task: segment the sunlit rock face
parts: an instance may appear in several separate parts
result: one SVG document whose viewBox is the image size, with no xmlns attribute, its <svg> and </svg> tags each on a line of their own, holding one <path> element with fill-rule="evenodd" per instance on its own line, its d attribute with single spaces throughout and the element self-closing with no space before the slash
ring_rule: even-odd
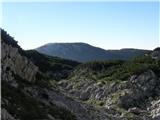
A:
<svg viewBox="0 0 160 120">
<path fill-rule="evenodd" d="M 154 95 L 156 90 L 160 88 L 158 88 L 160 84 L 160 83 L 158 79 L 158 78 L 153 71 L 149 70 L 139 75 L 135 75 L 130 78 L 131 88 L 131 92 L 121 97 L 121 101 L 123 106 L 127 108 L 127 109 L 131 107 L 135 107 L 135 106 L 137 107 L 142 105 L 142 106 L 144 105 L 145 106 L 144 102 L 146 98 L 150 98 L 149 97 Z"/>
<path fill-rule="evenodd" d="M 151 113 L 153 120 L 159 120 L 160 118 L 160 99 L 156 100 L 151 102 L 152 105 L 150 109 L 151 111 Z"/>
<path fill-rule="evenodd" d="M 38 71 L 38 67 L 36 66 L 24 56 L 23 56 L 18 52 L 18 48 L 14 47 L 11 45 L 6 44 L 5 41 L 2 40 L 1 48 L 2 50 L 2 58 L 1 56 L 2 64 L 2 68 L 5 72 L 5 70 L 10 71 L 11 71 L 15 74 L 17 74 L 22 77 L 22 78 L 27 80 L 30 81 L 35 81 L 36 79 L 36 75 Z"/>
</svg>

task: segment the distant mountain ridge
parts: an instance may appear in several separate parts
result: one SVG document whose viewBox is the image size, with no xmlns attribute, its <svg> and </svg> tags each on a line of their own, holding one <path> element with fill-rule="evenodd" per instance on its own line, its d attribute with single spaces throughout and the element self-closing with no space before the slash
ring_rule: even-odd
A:
<svg viewBox="0 0 160 120">
<path fill-rule="evenodd" d="M 79 42 L 77 43 L 49 43 L 35 49 L 39 52 L 47 55 L 60 57 L 63 58 L 73 60 L 80 62 L 85 62 L 101 60 L 117 60 L 115 59 L 125 60 L 141 55 L 142 55 L 145 53 L 149 52 L 149 50 L 134 49 L 128 48 L 130 49 L 111 50 L 107 50 L 97 47 L 95 47 L 86 43 Z"/>
</svg>

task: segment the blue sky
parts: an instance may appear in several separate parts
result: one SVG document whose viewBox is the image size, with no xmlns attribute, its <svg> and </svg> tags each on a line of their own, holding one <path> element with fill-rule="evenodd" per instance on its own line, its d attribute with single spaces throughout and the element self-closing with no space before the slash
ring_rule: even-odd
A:
<svg viewBox="0 0 160 120">
<path fill-rule="evenodd" d="M 2 27 L 12 36 L 16 39 L 21 47 L 25 49 L 32 49 L 40 46 L 47 43 L 62 42 L 83 42 L 88 43 L 92 45 L 106 49 L 136 48 L 147 49 L 153 49 L 159 45 L 159 26 L 159 15 L 160 17 L 159 2 L 49 2 L 45 2 L 15 3 L 3 3 L 2 7 Z"/>
</svg>

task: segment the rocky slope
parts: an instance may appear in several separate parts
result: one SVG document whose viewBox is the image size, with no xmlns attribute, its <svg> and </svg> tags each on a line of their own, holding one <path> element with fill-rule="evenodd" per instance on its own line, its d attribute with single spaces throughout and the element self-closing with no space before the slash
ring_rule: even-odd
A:
<svg viewBox="0 0 160 120">
<path fill-rule="evenodd" d="M 1 47 L 2 49 L 1 66 L 2 76 L 1 86 L 2 96 L 1 103 L 2 111 L 1 116 L 2 120 L 160 120 L 160 66 L 159 47 L 152 52 L 128 61 L 118 60 L 111 61 L 91 62 L 83 64 L 74 61 L 66 60 L 41 54 L 33 50 L 27 51 L 22 50 L 15 40 L 3 30 L 1 30 Z"/>
<path fill-rule="evenodd" d="M 40 82 L 40 79 L 38 79 L 38 75 L 42 74 L 39 70 L 38 66 L 37 66 L 25 56 L 25 52 L 21 49 L 13 39 L 13 38 L 8 35 L 5 31 L 1 30 L 1 34 L 2 40 L 1 39 L 2 57 L 2 100 L 1 104 L 2 108 L 2 119 L 5 120 L 16 120 L 14 119 L 26 120 L 31 119 L 29 120 L 42 119 L 46 119 L 50 120 L 55 119 L 62 119 L 66 117 L 66 119 L 75 119 L 75 116 L 69 111 L 64 108 L 59 107 L 54 104 L 51 106 L 43 101 L 41 100 L 38 100 L 34 94 L 28 92 L 29 87 L 32 92 L 34 87 L 38 88 L 37 89 L 36 94 L 40 94 L 39 93 L 42 88 L 43 87 L 39 87 Z M 69 115 L 70 116 L 61 116 L 65 113 Z M 39 84 L 37 84 L 37 80 L 38 82 Z M 40 99 L 40 95 L 39 98 Z"/>
<path fill-rule="evenodd" d="M 36 49 L 38 52 L 43 53 L 47 55 L 60 57 L 63 58 L 77 61 L 81 62 L 85 62 L 99 60 L 113 60 L 117 59 L 126 60 L 145 53 L 149 51 L 145 50 L 131 49 L 111 50 L 106 50 L 96 47 L 90 45 L 85 43 L 51 43 L 44 45 Z"/>
<path fill-rule="evenodd" d="M 99 115 L 101 120 L 101 117 L 109 118 L 107 115 L 101 115 L 100 111 L 91 106 L 84 104 L 65 95 L 59 91 L 56 85 L 56 81 L 52 78 L 51 82 L 47 75 L 46 77 L 42 70 L 41 72 L 41 68 L 36 61 L 31 60 L 27 53 L 18 46 L 16 41 L 11 37 L 3 30 L 1 30 L 2 54 L 2 100 L 1 104 L 2 108 L 2 120 L 88 120 L 97 119 Z M 95 112 L 100 114 L 91 114 Z M 58 60 L 62 62 L 62 59 Z M 92 109 L 92 111 L 89 110 Z"/>
<path fill-rule="evenodd" d="M 86 103 L 93 105 L 107 112 L 112 115 L 122 119 L 133 120 L 156 120 L 160 119 L 159 102 L 160 94 L 160 65 L 159 56 L 157 56 L 159 53 L 158 49 L 155 49 L 153 52 L 126 62 L 124 61 L 114 61 L 98 62 L 94 62 L 83 64 L 77 67 L 73 72 L 68 78 L 67 80 L 63 80 L 59 82 L 62 90 L 67 94 Z M 153 56 L 154 53 L 154 58 Z"/>
</svg>

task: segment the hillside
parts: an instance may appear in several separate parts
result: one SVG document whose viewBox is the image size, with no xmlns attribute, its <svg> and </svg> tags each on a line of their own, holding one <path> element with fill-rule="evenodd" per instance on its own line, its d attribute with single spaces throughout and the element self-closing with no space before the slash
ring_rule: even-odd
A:
<svg viewBox="0 0 160 120">
<path fill-rule="evenodd" d="M 1 30 L 1 45 L 2 53 L 1 62 L 2 66 L 1 83 L 1 103 L 2 111 L 1 116 L 2 120 L 159 120 L 160 118 L 160 48 L 157 48 L 150 52 L 131 59 L 127 61 L 123 60 L 114 60 L 94 61 L 85 63 L 81 63 L 56 57 L 53 57 L 39 53 L 35 50 L 25 51 L 21 48 L 13 38 L 3 30 Z"/>
<path fill-rule="evenodd" d="M 93 115 L 90 115 L 90 111 L 87 111 L 87 105 L 81 103 L 65 95 L 59 90 L 54 77 L 50 78 L 45 74 L 48 70 L 52 72 L 52 75 L 55 71 L 54 67 L 54 65 L 58 64 L 58 69 L 56 71 L 60 70 L 61 77 L 64 74 L 61 74 L 61 70 L 72 70 L 75 65 L 79 64 L 79 63 L 58 58 L 55 58 L 40 54 L 36 52 L 32 51 L 24 51 L 11 36 L 1 29 L 1 37 L 2 37 L 1 41 L 2 45 L 1 44 L 2 52 L 2 79 L 1 77 L 2 100 L 1 104 L 2 108 L 1 115 L 2 120 L 92 120 L 91 117 L 97 117 Z M 43 67 L 43 64 L 48 66 Z"/>
<path fill-rule="evenodd" d="M 142 55 L 147 52 L 148 52 L 147 50 L 131 49 L 112 50 L 106 50 L 96 47 L 90 45 L 85 43 L 50 43 L 45 45 L 44 45 L 36 49 L 38 52 L 43 53 L 47 55 L 60 57 L 63 58 L 77 61 L 81 62 L 85 62 L 99 60 L 116 60 L 114 59 L 126 60 L 132 58 L 136 56 Z"/>
<path fill-rule="evenodd" d="M 57 57 L 54 57 L 42 54 L 34 50 L 27 50 L 29 51 L 25 51 L 25 54 L 29 60 L 31 60 L 37 67 L 38 65 L 40 72 L 41 70 L 43 74 L 49 78 L 47 79 L 52 79 L 54 78 L 55 80 L 59 80 L 63 78 L 66 78 L 76 66 L 80 64 L 80 63 L 74 61 L 62 59 Z"/>
<path fill-rule="evenodd" d="M 160 89 L 160 65 L 159 56 L 157 56 L 160 52 L 158 48 L 154 50 L 154 51 L 147 55 L 140 56 L 128 61 L 115 60 L 109 61 L 105 61 L 101 62 L 99 61 L 82 64 L 77 67 L 68 78 L 67 80 L 60 81 L 59 84 L 64 91 L 65 92 L 76 99 L 82 100 L 86 103 L 96 106 L 98 108 L 104 109 L 112 116 L 116 116 L 119 118 L 124 118 L 127 120 L 160 120 L 159 112 L 160 114 L 160 93 L 159 95 Z"/>
</svg>

